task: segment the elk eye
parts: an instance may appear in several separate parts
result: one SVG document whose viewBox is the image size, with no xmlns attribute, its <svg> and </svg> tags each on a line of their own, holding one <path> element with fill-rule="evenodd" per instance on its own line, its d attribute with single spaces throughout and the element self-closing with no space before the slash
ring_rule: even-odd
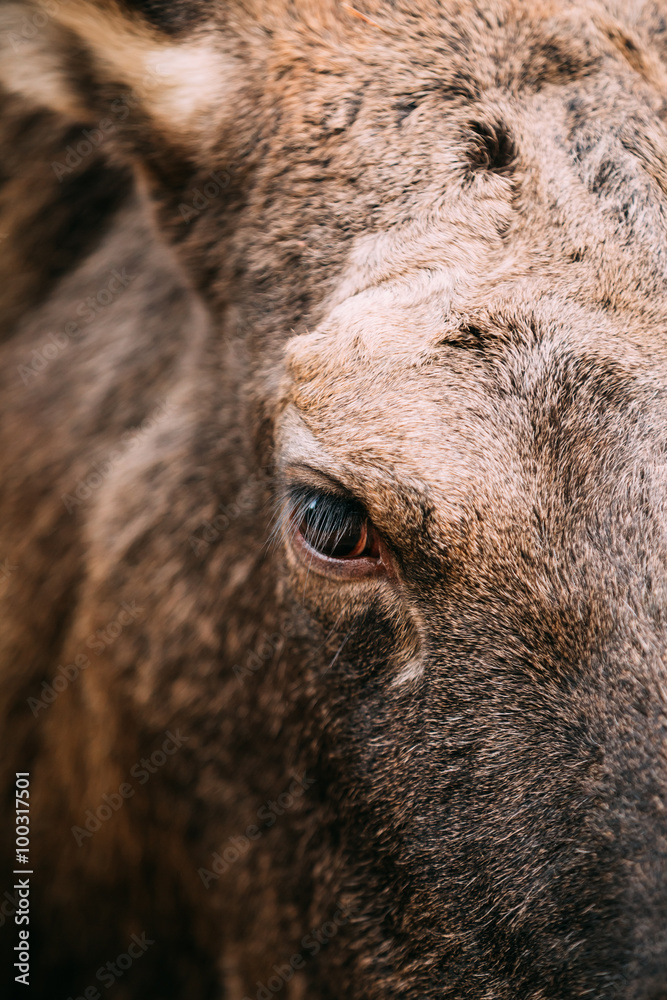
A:
<svg viewBox="0 0 667 1000">
<path fill-rule="evenodd" d="M 290 518 L 295 541 L 308 547 L 310 552 L 326 559 L 339 561 L 378 560 L 380 556 L 378 538 L 369 517 L 361 506 L 354 501 L 322 493 L 310 492 L 293 503 Z"/>
</svg>

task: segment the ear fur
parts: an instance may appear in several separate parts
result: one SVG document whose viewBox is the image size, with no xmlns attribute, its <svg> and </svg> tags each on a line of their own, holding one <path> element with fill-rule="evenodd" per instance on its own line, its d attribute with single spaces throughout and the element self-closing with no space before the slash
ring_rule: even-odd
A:
<svg viewBox="0 0 667 1000">
<path fill-rule="evenodd" d="M 210 114 L 233 89 L 235 79 L 240 78 L 238 61 L 223 49 L 221 34 L 212 30 L 209 22 L 199 20 L 176 35 L 163 31 L 137 13 L 112 2 L 94 3 L 87 0 L 38 0 L 33 4 L 9 4 L 0 16 L 2 66 L 0 81 L 8 92 L 18 93 L 32 102 L 79 120 L 92 120 L 98 112 L 86 93 L 86 82 L 107 93 L 111 87 L 132 94 L 143 114 L 149 117 L 163 134 L 182 140 L 204 128 Z"/>
</svg>

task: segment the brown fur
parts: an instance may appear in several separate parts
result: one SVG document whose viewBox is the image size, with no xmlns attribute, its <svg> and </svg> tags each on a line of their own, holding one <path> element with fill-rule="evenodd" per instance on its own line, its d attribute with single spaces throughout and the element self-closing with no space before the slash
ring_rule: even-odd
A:
<svg viewBox="0 0 667 1000">
<path fill-rule="evenodd" d="M 137 932 L 156 942 L 113 987 L 118 998 L 254 998 L 267 991 L 294 1000 L 584 1000 L 667 998 L 665 672 L 667 376 L 665 10 L 655 3 L 275 2 L 95 4 L 61 0 L 27 47 L 32 74 L 2 72 L 7 153 L 0 213 L 7 320 L 2 373 L 0 556 L 3 563 L 2 690 L 6 808 L 11 809 L 14 771 L 32 770 L 32 939 L 35 996 L 78 996 Z M 271 535 L 291 483 L 332 483 L 362 503 L 391 553 L 393 575 L 346 581 L 302 564 L 285 532 Z M 72 831 L 177 729 L 184 745 L 80 847 Z M 307 787 L 206 889 L 200 873 L 297 779 Z M 111 113 L 126 109 L 60 184 L 51 166 Z M 91 661 L 49 705 L 30 711 L 62 669 L 84 652 Z M 5 7 L 5 52 L 13 52 L 38 8 Z M 94 650 L 124 604 L 137 609 L 133 620 Z M 267 985 L 296 953 L 304 964 L 278 989 Z M 315 955 L 310 942 L 325 926 L 337 928 Z M 192 86 L 199 59 L 210 86 Z"/>
</svg>

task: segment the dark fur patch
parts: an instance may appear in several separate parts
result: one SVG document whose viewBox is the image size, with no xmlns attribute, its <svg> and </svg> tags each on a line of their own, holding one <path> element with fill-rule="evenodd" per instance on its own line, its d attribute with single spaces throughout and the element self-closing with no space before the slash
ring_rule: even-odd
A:
<svg viewBox="0 0 667 1000">
<path fill-rule="evenodd" d="M 517 150 L 509 128 L 502 122 L 490 123 L 479 121 L 469 124 L 469 132 L 468 157 L 474 170 L 487 170 L 497 173 L 505 174 L 511 171 L 517 156 Z"/>
<path fill-rule="evenodd" d="M 600 57 L 583 31 L 576 37 L 569 31 L 563 28 L 562 32 L 555 33 L 550 37 L 540 37 L 538 41 L 530 46 L 522 65 L 522 86 L 540 89 L 549 84 L 561 84 L 581 79 L 593 73 L 600 62 Z"/>
<path fill-rule="evenodd" d="M 29 111 L 18 102 L 4 98 L 4 114 L 0 120 L 3 141 L 0 159 L 0 189 L 12 208 L 4 217 L 5 230 L 0 241 L 0 259 L 17 272 L 17 280 L 3 283 L 0 295 L 2 310 L 0 329 L 3 335 L 12 328 L 27 299 L 35 306 L 51 291 L 55 282 L 70 270 L 104 238 L 115 213 L 130 194 L 133 182 L 130 170 L 111 163 L 84 135 L 84 125 L 68 125 L 58 121 L 50 113 Z M 29 199 L 42 202 L 45 211 L 30 216 L 30 223 L 26 225 L 24 208 Z M 75 148 L 82 143 L 87 155 L 80 156 Z M 6 263 L 11 253 L 11 264 Z"/>
<path fill-rule="evenodd" d="M 166 35 L 171 36 L 180 36 L 186 34 L 198 25 L 206 21 L 211 14 L 211 5 L 203 0 L 124 0 L 124 4 L 133 11 L 138 13 L 150 24 Z"/>
</svg>

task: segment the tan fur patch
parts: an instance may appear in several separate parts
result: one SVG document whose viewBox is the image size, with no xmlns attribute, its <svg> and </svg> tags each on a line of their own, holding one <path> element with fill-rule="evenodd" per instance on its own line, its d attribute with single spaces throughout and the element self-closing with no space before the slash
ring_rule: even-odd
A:
<svg viewBox="0 0 667 1000">
<path fill-rule="evenodd" d="M 32 103 L 49 107 L 68 118 L 84 117 L 82 103 L 63 78 L 62 61 L 55 45 L 48 44 L 51 31 L 42 31 L 27 18 L 25 8 L 16 4 L 9 4 L 0 10 L 0 83 L 10 93 L 20 94 Z M 31 30 L 31 37 L 26 33 Z"/>
<path fill-rule="evenodd" d="M 210 110 L 220 104 L 223 94 L 229 94 L 232 78 L 236 73 L 236 63 L 217 48 L 213 38 L 199 34 L 182 42 L 170 42 L 137 19 L 128 18 L 113 5 L 99 7 L 77 0 L 61 3 L 54 9 L 49 0 L 37 0 L 45 13 L 78 36 L 90 49 L 109 82 L 116 82 L 129 87 L 140 100 L 146 111 L 157 119 L 165 130 L 190 133 L 202 127 Z M 50 53 L 40 51 L 35 59 L 26 60 L 24 54 L 19 62 L 30 67 L 30 73 L 17 72 L 11 63 L 7 73 L 12 89 L 38 102 L 70 113 L 75 105 L 57 58 Z M 33 73 L 35 64 L 44 66 L 43 75 Z M 40 48 L 38 39 L 32 47 Z"/>
</svg>

